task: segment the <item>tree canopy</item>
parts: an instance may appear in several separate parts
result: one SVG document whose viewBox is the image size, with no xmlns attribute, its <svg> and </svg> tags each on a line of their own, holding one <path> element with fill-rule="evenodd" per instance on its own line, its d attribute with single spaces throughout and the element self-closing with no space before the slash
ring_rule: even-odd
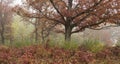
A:
<svg viewBox="0 0 120 64">
<path fill-rule="evenodd" d="M 120 21 L 120 1 L 118 0 L 26 0 L 23 2 L 23 6 L 16 6 L 13 10 L 19 14 L 20 15 L 24 17 L 35 18 L 43 19 L 44 18 L 45 20 L 49 20 L 48 22 L 52 21 L 60 25 L 63 25 L 65 30 L 59 31 L 65 34 L 65 39 L 66 41 L 70 41 L 71 37 L 71 34 L 83 31 L 87 28 L 94 29 L 94 30 L 98 30 L 103 28 L 107 26 L 115 25 L 119 25 Z M 35 12 L 30 12 L 33 11 Z"/>
</svg>

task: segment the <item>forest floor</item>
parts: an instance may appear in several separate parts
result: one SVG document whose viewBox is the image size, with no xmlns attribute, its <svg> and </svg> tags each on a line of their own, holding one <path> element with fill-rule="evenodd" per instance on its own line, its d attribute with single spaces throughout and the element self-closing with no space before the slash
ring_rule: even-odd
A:
<svg viewBox="0 0 120 64">
<path fill-rule="evenodd" d="M 119 46 L 113 47 L 107 47 L 100 51 L 96 53 L 94 53 L 88 50 L 83 47 L 78 47 L 78 48 L 73 50 L 61 48 L 59 47 L 52 47 L 48 45 L 44 46 L 46 45 L 33 45 L 31 46 L 27 46 L 19 48 L 15 47 L 0 46 L 0 64 L 120 64 L 120 48 Z"/>
</svg>

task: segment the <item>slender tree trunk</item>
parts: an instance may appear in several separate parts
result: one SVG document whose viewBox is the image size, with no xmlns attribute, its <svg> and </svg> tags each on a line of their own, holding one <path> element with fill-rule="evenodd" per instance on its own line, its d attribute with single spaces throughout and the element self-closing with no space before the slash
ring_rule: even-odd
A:
<svg viewBox="0 0 120 64">
<path fill-rule="evenodd" d="M 4 45 L 5 41 L 3 33 L 1 33 L 1 40 Z"/>
<path fill-rule="evenodd" d="M 41 38 L 42 41 L 40 42 L 45 43 L 45 40 L 43 28 L 41 30 L 41 36 L 42 40 Z"/>
<path fill-rule="evenodd" d="M 1 31 L 1 41 L 4 45 L 5 42 L 4 33 L 4 25 L 2 25 L 1 28 L 2 28 Z M 2 24 L 3 24 L 3 23 L 2 22 Z"/>
<path fill-rule="evenodd" d="M 36 19 L 35 26 L 35 42 L 38 43 L 39 34 L 38 31 L 39 19 Z"/>
<path fill-rule="evenodd" d="M 35 28 L 35 41 L 37 44 L 38 40 L 38 30 L 36 26 Z"/>
</svg>

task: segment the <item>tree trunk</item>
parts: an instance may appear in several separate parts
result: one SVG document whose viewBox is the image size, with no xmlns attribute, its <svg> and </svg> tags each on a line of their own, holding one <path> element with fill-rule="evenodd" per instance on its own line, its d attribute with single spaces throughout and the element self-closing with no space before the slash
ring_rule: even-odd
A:
<svg viewBox="0 0 120 64">
<path fill-rule="evenodd" d="M 5 43 L 4 32 L 4 27 L 2 27 L 1 36 L 1 40 L 3 44 Z"/>
<path fill-rule="evenodd" d="M 38 43 L 38 29 L 35 25 L 35 42 Z"/>
<path fill-rule="evenodd" d="M 71 40 L 71 32 L 73 28 L 72 26 L 71 28 L 71 24 L 72 20 L 71 17 L 66 17 L 65 30 L 65 42 L 70 42 Z M 72 8 L 72 4 L 73 0 L 68 0 L 68 10 L 69 12 Z"/>
<path fill-rule="evenodd" d="M 36 19 L 35 26 L 35 42 L 38 43 L 39 34 L 38 31 L 39 19 Z"/>
<path fill-rule="evenodd" d="M 41 39 L 42 41 L 40 42 L 45 43 L 44 31 L 42 27 L 41 31 L 42 29 L 41 34 Z"/>
<path fill-rule="evenodd" d="M 1 41 L 3 45 L 5 43 L 4 32 L 4 26 L 5 28 L 3 21 L 1 21 Z"/>
<path fill-rule="evenodd" d="M 5 41 L 3 32 L 2 31 L 1 36 L 1 41 L 4 45 Z"/>
<path fill-rule="evenodd" d="M 69 26 L 65 26 L 65 42 L 70 42 L 71 40 L 71 34 L 72 28 Z"/>
</svg>

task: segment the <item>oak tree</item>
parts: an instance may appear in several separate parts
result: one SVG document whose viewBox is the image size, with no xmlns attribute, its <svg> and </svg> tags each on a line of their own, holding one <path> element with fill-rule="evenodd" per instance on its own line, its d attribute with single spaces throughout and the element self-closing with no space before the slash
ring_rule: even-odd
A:
<svg viewBox="0 0 120 64">
<path fill-rule="evenodd" d="M 109 25 L 119 25 L 120 19 L 119 21 L 120 17 L 120 1 L 118 0 L 25 0 L 24 5 L 26 5 L 26 7 L 23 7 L 17 6 L 14 8 L 16 12 L 20 15 L 25 16 L 32 18 L 37 18 L 42 19 L 40 18 L 45 18 L 49 20 L 51 20 L 55 22 L 64 26 L 64 31 L 59 31 L 63 33 L 64 33 L 65 37 L 65 41 L 70 41 L 71 39 L 71 35 L 74 33 L 81 32 L 85 30 L 86 28 L 95 29 L 93 30 L 98 30 L 103 28 Z M 34 13 L 31 13 L 29 9 L 28 11 L 28 6 L 30 10 L 31 9 L 35 11 Z"/>
</svg>

